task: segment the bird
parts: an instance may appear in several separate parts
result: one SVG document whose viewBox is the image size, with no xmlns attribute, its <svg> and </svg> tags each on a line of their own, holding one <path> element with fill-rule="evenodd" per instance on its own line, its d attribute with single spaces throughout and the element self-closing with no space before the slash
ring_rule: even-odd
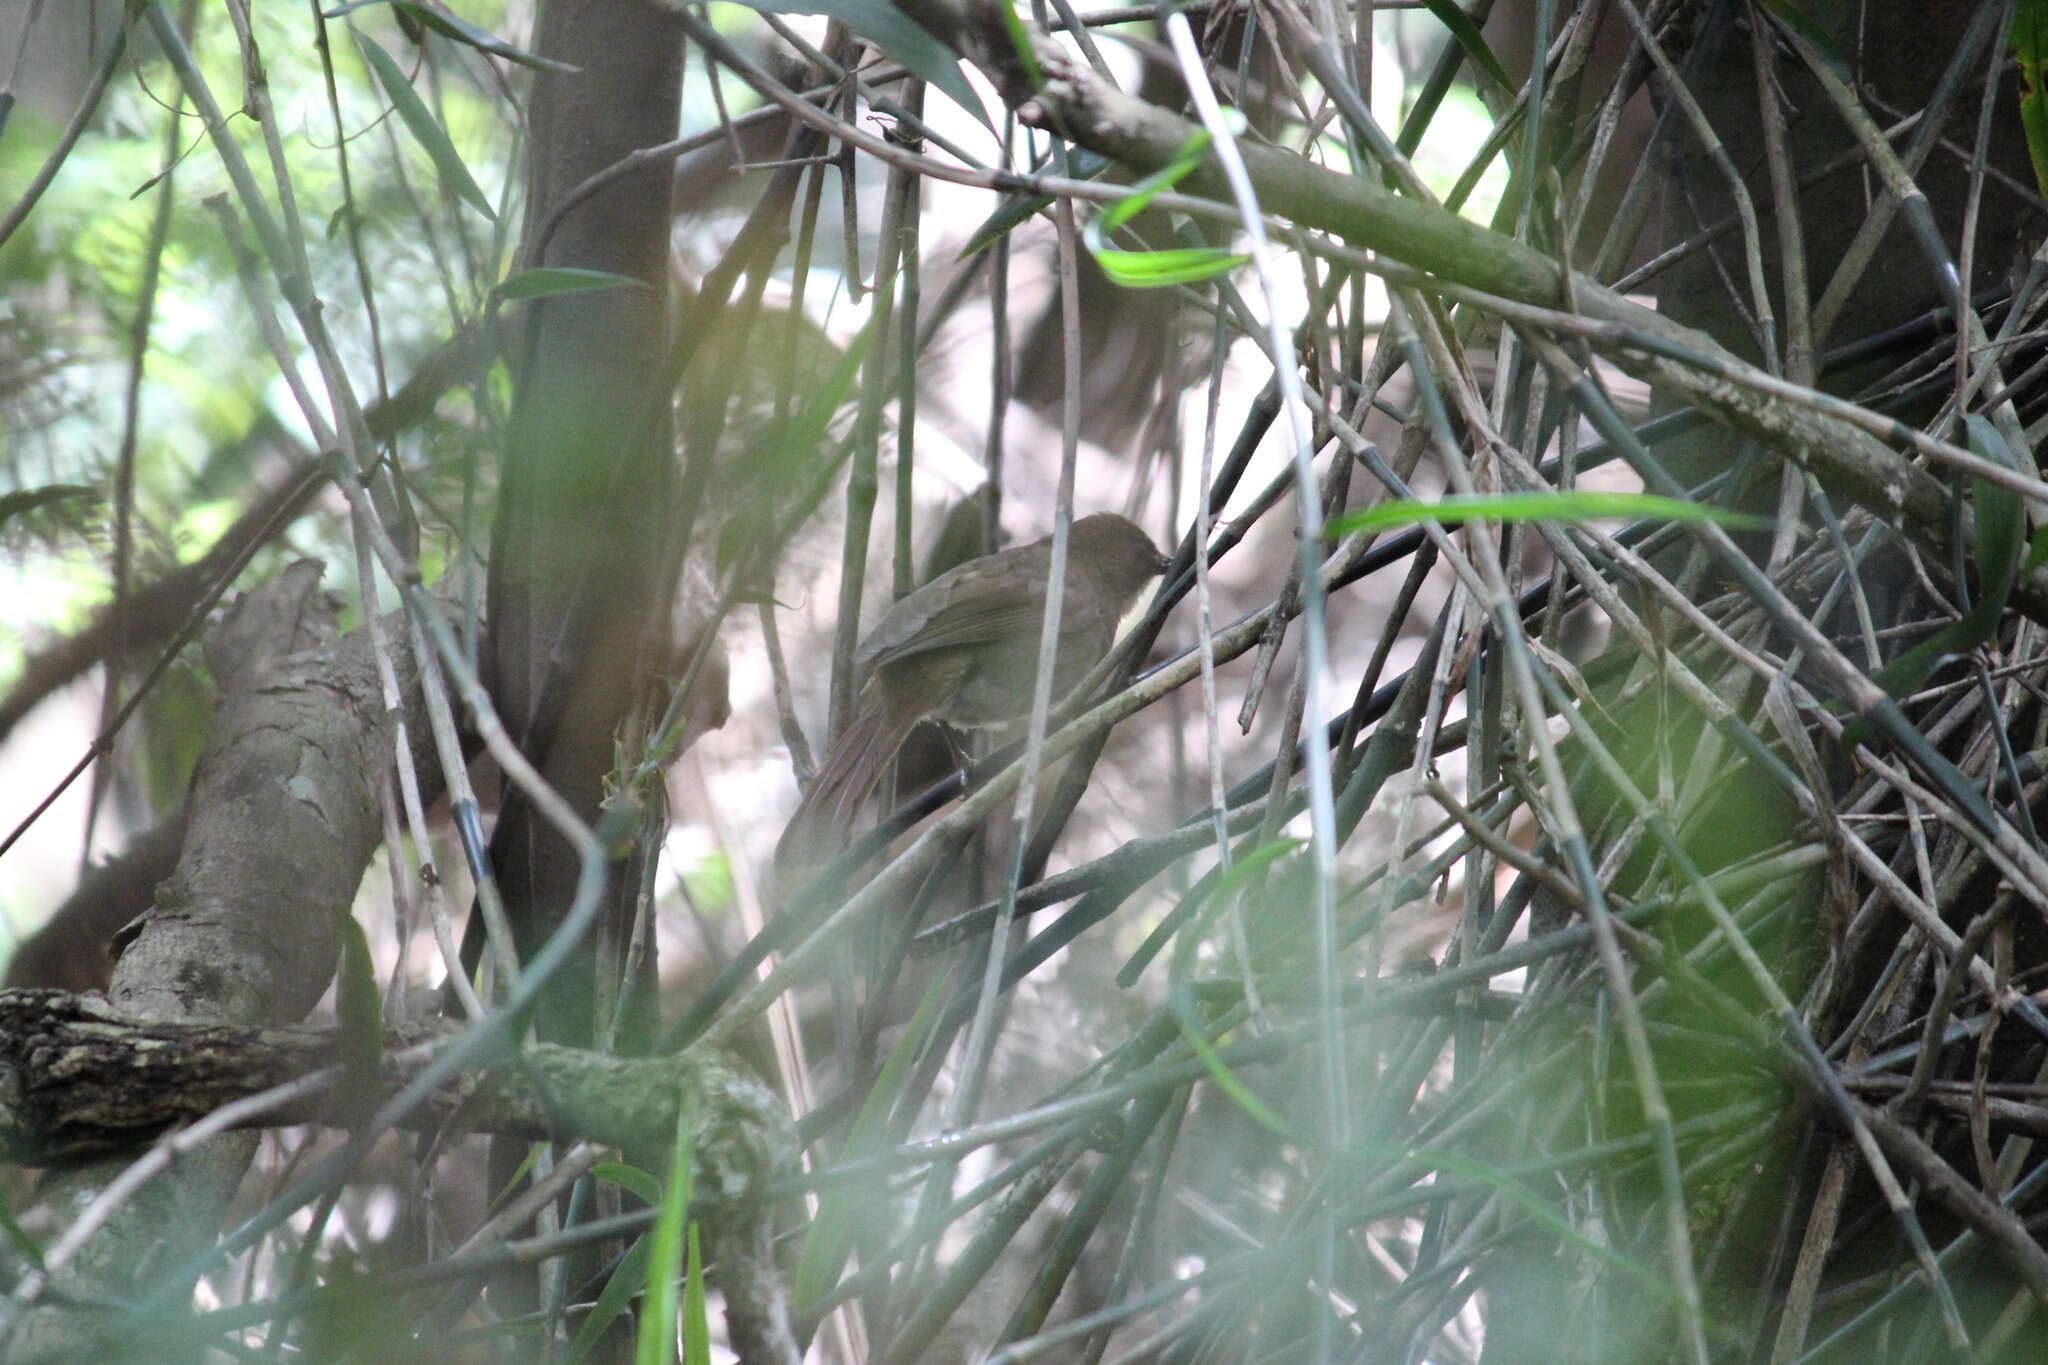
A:
<svg viewBox="0 0 2048 1365">
<path fill-rule="evenodd" d="M 1031 710 L 1042 621 L 1050 578 L 1051 537 L 962 563 L 896 601 L 865 636 L 853 663 L 861 688 L 856 713 L 831 746 L 780 838 L 773 862 L 783 873 L 819 867 L 842 848 L 860 807 L 914 727 L 927 718 L 973 730 L 1022 719 Z M 1142 529 L 1121 515 L 1097 512 L 1071 524 L 1051 694 L 1063 699 L 1107 652 L 1118 624 L 1145 586 L 1170 564 Z"/>
</svg>

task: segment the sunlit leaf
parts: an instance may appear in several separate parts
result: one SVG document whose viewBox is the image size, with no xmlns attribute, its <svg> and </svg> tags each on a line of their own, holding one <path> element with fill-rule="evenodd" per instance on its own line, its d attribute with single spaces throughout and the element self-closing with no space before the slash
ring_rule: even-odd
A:
<svg viewBox="0 0 2048 1365">
<path fill-rule="evenodd" d="M 1659 520 L 1687 523 L 1716 523 L 1732 529 L 1768 529 L 1773 523 L 1767 518 L 1656 495 L 1592 490 L 1537 492 L 1499 495 L 1450 496 L 1430 502 L 1397 500 L 1333 518 L 1326 529 L 1332 536 L 1361 531 L 1376 532 L 1429 522 L 1452 524 L 1478 518 L 1507 524 L 1546 521 L 1571 523 L 1618 519 Z"/>
<path fill-rule="evenodd" d="M 1145 209 L 1157 195 L 1175 185 L 1199 164 L 1207 152 L 1210 136 L 1206 129 L 1197 129 L 1166 166 L 1139 181 L 1127 195 L 1108 206 L 1097 219 L 1100 231 L 1105 234 L 1116 230 Z"/>
<path fill-rule="evenodd" d="M 1149 252 L 1097 247 L 1092 254 L 1098 264 L 1113 282 L 1126 287 L 1149 288 L 1199 282 L 1228 274 L 1250 260 L 1248 255 L 1217 248 L 1172 248 Z"/>
<path fill-rule="evenodd" d="M 647 1236 L 650 1247 L 635 1358 L 636 1365 L 669 1365 L 673 1361 L 679 1308 L 676 1270 L 683 1260 L 686 1213 L 691 1200 L 696 1122 L 693 1107 L 685 1103 L 678 1105 L 677 1129 L 662 1199 L 653 1228 Z"/>
<path fill-rule="evenodd" d="M 1167 166 L 1140 181 L 1129 194 L 1108 206 L 1084 228 L 1083 241 L 1100 267 L 1113 282 L 1127 287 L 1148 288 L 1194 283 L 1231 273 L 1251 257 L 1216 247 L 1178 247 L 1143 252 L 1108 246 L 1107 237 L 1145 209 L 1158 194 L 1171 187 L 1199 165 L 1208 148 L 1209 133 L 1198 129 Z"/>
<path fill-rule="evenodd" d="M 692 1221 L 686 1229 L 687 1253 L 682 1310 L 683 1350 L 683 1365 L 711 1365 L 705 1274 L 700 1244 L 699 1225 Z"/>
</svg>

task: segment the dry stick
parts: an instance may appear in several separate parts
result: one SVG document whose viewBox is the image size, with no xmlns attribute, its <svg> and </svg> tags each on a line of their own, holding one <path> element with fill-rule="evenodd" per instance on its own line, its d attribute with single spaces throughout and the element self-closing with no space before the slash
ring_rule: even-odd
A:
<svg viewBox="0 0 2048 1365">
<path fill-rule="evenodd" d="M 371 643 L 401 795 L 418 858 L 425 860 L 431 848 L 400 688 L 382 614 L 376 610 L 374 558 L 360 519 L 351 518 L 357 589 Z M 227 9 L 242 46 L 248 74 L 247 106 L 263 131 L 288 244 L 301 280 L 312 278 L 291 187 L 290 171 L 275 125 L 275 116 L 245 4 L 232 0 Z M 368 439 L 367 425 L 356 406 L 345 377 L 338 382 L 328 371 L 329 400 L 347 432 L 345 447 L 356 470 L 367 467 L 361 441 Z M 268 326 L 261 327 L 282 373 L 297 369 L 272 314 Z M 301 408 L 324 449 L 335 447 L 336 434 L 323 429 L 321 415 L 306 394 Z M 260 316 L 272 313 L 259 294 L 251 291 L 249 304 Z M 244 289 L 260 289 L 253 269 L 242 270 Z M 419 665 L 423 683 L 433 670 L 430 658 L 421 653 Z M 389 803 L 391 795 L 388 784 L 379 784 L 380 803 Z M 323 343 L 308 330 L 308 341 L 317 352 Z M 218 201 L 224 225 L 230 222 L 224 203 Z M 460 785 L 451 775 L 448 788 L 453 796 Z M 423 881 L 433 873 L 424 864 L 418 874 Z M 380 359 L 377 368 L 381 386 L 384 372 Z M 315 1233 L 324 1218 L 316 1216 Z M 230 242 L 240 241 L 230 230 Z"/>
<path fill-rule="evenodd" d="M 764 647 L 770 668 L 772 690 L 781 735 L 789 751 L 794 774 L 800 786 L 808 782 L 817 767 L 801 725 L 796 716 L 787 667 L 775 618 L 775 604 L 771 590 L 756 606 Z"/>
<path fill-rule="evenodd" d="M 1586 280 L 1574 284 L 1588 310 L 1639 337 L 1653 376 L 1747 426 L 1767 425 L 1771 435 L 1890 515 L 1907 510 L 1919 525 L 1944 536 L 1946 514 L 1935 486 L 1884 449 L 1835 425 L 1841 419 L 1884 439 L 1909 441 L 1919 452 L 2045 500 L 2048 487 L 1949 444 L 1880 419 L 1821 395 L 1787 392 L 1783 384 L 1744 365 L 1699 334 L 1680 328 Z M 1263 146 L 1246 152 L 1253 177 L 1278 212 L 1420 262 L 1401 271 L 1434 292 L 1499 290 L 1516 299 L 1551 297 L 1562 278 L 1561 268 L 1519 243 Z M 1036 58 L 1059 75 L 1025 105 L 1035 119 L 1058 119 L 1085 144 L 1146 170 L 1170 162 L 1191 131 L 1181 119 L 1103 87 L 1047 44 Z M 1103 198 L 1102 187 L 1044 177 L 990 177 L 902 153 L 809 107 L 735 52 L 732 59 L 765 96 L 892 164 L 923 162 L 931 175 L 951 181 L 1090 198 Z M 1789 397 L 1823 414 L 1819 423 L 1744 401 L 1725 387 L 1730 378 L 1742 386 Z M 913 7 L 939 32 L 958 38 L 963 15 L 941 0 L 923 0 Z M 1188 195 L 1160 195 L 1154 204 L 1214 218 L 1220 206 Z M 1007 81 L 1022 78 L 1012 55 L 982 54 Z M 1312 249 L 1392 274 L 1361 253 L 1312 244 Z M 1460 284 L 1434 277 L 1435 270 L 1453 271 Z"/>
<path fill-rule="evenodd" d="M 897 304 L 900 330 L 897 405 L 892 592 L 897 599 L 907 594 L 916 586 L 912 539 L 914 459 L 918 388 L 917 362 L 923 257 L 919 246 L 921 180 L 911 176 L 905 188 L 906 206 L 900 222 L 898 254 L 901 297 Z M 906 106 L 917 114 L 923 111 L 925 89 L 923 81 L 912 81 L 906 92 Z"/>
<path fill-rule="evenodd" d="M 1200 664 L 1200 702 L 1203 721 L 1204 759 L 1212 827 L 1219 874 L 1229 877 L 1233 856 L 1223 773 L 1223 759 L 1215 672 L 1213 600 L 1207 549 L 1213 536 L 1214 458 L 1226 354 L 1224 313 L 1216 311 L 1211 337 L 1211 359 L 1201 445 L 1193 534 L 1198 655 Z M 1235 897 L 1230 911 L 1233 945 L 1247 990 L 1247 1004 L 1253 1018 L 1264 1026 L 1265 1010 L 1256 986 L 1244 927 L 1243 900 Z"/>
<path fill-rule="evenodd" d="M 1970 46 L 1966 40 L 1937 87 L 1938 106 L 1921 114 L 1903 158 L 1864 113 L 1852 92 L 1838 82 L 1826 58 L 1790 26 L 1775 26 L 1777 34 L 1798 56 L 1879 175 L 1882 191 L 1815 305 L 1813 323 L 1817 341 L 1824 342 L 1875 255 L 1895 213 L 1904 209 L 1913 228 L 1911 200 L 1926 201 L 1911 178 L 1924 164 L 1933 147 L 1939 119 L 1945 118 L 1956 91 L 1951 75 L 1960 72 L 1960 60 Z M 1988 7 L 1978 15 L 1976 41 L 1983 42 L 1990 37 L 1985 21 L 1998 22 L 1998 15 Z M 1952 278 L 1938 282 L 1945 292 L 1955 283 Z"/>
</svg>

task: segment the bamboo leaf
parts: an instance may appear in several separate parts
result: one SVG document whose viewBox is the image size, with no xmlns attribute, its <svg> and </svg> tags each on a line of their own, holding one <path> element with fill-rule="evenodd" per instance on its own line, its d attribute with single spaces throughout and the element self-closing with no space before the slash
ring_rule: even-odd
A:
<svg viewBox="0 0 2048 1365">
<path fill-rule="evenodd" d="M 419 96 L 395 60 L 381 46 L 361 33 L 355 35 L 364 58 L 415 140 L 427 151 L 443 184 L 489 220 L 496 222 L 495 211 L 455 150 L 444 129 Z"/>
<path fill-rule="evenodd" d="M 2024 510 L 2017 494 L 2001 485 L 1975 478 L 1973 485 L 1978 592 L 1967 612 L 1897 658 L 1872 677 L 1892 698 L 1901 699 L 1918 690 L 1944 660 L 1974 649 L 1995 636 L 2022 565 L 2025 530 Z M 2017 466 L 2008 446 L 1988 419 L 1973 413 L 1965 419 L 1969 443 L 1976 452 L 2010 468 Z M 1860 720 L 1844 728 L 1844 742 L 1859 742 L 1869 733 Z"/>
<path fill-rule="evenodd" d="M 699 1225 L 693 1221 L 687 1227 L 687 1257 L 682 1314 L 683 1336 L 683 1365 L 711 1365 L 705 1274 L 700 1244 Z"/>
<path fill-rule="evenodd" d="M 1176 984 L 1169 993 L 1170 1004 L 1182 1034 L 1219 1088 L 1253 1120 L 1283 1140 L 1296 1141 L 1297 1135 L 1281 1116 L 1263 1101 L 1229 1068 L 1208 1038 L 1195 1004 L 1192 991 L 1184 981 Z"/>
<path fill-rule="evenodd" d="M 672 1365 L 679 1312 L 676 1269 L 683 1261 L 686 1213 L 691 1199 L 696 1124 L 693 1106 L 685 1102 L 678 1105 L 677 1129 L 663 1195 L 655 1223 L 648 1236 L 650 1246 L 635 1360 L 637 1365 Z"/>
<path fill-rule="evenodd" d="M 410 19 L 452 40 L 521 65 L 562 74 L 576 74 L 579 68 L 567 63 L 528 52 L 453 14 L 414 0 L 354 0 L 323 12 L 322 18 L 333 20 L 370 5 L 389 4 L 402 23 Z"/>
<path fill-rule="evenodd" d="M 608 1162 L 592 1167 L 591 1174 L 594 1178 L 619 1186 L 651 1206 L 659 1205 L 661 1198 L 661 1185 L 656 1177 L 639 1167 L 624 1163 Z"/>
<path fill-rule="evenodd" d="M 1443 24 L 1457 43 L 1488 78 L 1494 82 L 1505 96 L 1512 98 L 1516 92 L 1516 86 L 1485 40 L 1480 30 L 1467 13 L 1452 0 L 1420 0 L 1424 7 Z"/>
<path fill-rule="evenodd" d="M 1451 496 L 1431 502 L 1396 500 L 1334 518 L 1327 528 L 1333 537 L 1359 531 L 1377 532 L 1428 522 L 1454 524 L 1475 518 L 1504 523 L 1555 521 L 1570 523 L 1618 519 L 1651 519 L 1695 524 L 1713 522 L 1732 529 L 1767 529 L 1773 524 L 1766 518 L 1656 495 L 1589 490 L 1561 492 L 1536 492 L 1501 495 Z"/>
<path fill-rule="evenodd" d="M 341 950 L 337 983 L 338 1043 L 343 1074 L 337 1091 L 338 1107 L 351 1126 L 366 1119 L 374 1109 L 378 1091 L 382 1052 L 381 1005 L 374 964 L 362 926 L 352 916 L 342 915 L 338 926 Z"/>
<path fill-rule="evenodd" d="M 1219 248 L 1171 248 L 1154 251 L 1131 251 L 1113 248 L 1095 247 L 1092 253 L 1097 263 L 1114 283 L 1130 288 L 1153 288 L 1198 282 L 1228 274 L 1251 259 L 1248 255 Z"/>
<path fill-rule="evenodd" d="M 2044 64 L 2048 64 L 2048 0 L 2018 0 L 2012 23 L 2012 42 L 2020 77 L 2020 113 L 2027 146 L 2038 188 L 2048 195 L 2048 107 L 2044 107 Z"/>
<path fill-rule="evenodd" d="M 961 71 L 958 58 L 945 45 L 888 0 L 736 0 L 741 4 L 760 13 L 810 15 L 822 15 L 842 22 L 988 126 L 989 118 Z"/>
<path fill-rule="evenodd" d="M 633 1296 L 646 1282 L 650 1240 L 644 1235 L 635 1241 L 608 1278 L 572 1341 L 567 1358 L 568 1365 L 578 1365 L 590 1353 L 611 1323 L 628 1308 Z"/>
<path fill-rule="evenodd" d="M 1006 196 L 974 232 L 955 258 L 963 261 L 989 246 L 1054 202 L 1050 195 L 1012 194 Z M 1108 158 L 1086 149 L 1074 148 L 1068 152 L 1068 168 L 1070 179 L 1091 180 L 1098 179 L 1111 164 Z"/>
<path fill-rule="evenodd" d="M 1213 247 L 1184 247 L 1136 252 L 1107 245 L 1107 237 L 1145 209 L 1156 196 L 1178 182 L 1200 163 L 1208 148 L 1209 133 L 1197 129 L 1167 166 L 1138 182 L 1126 196 L 1105 208 L 1083 231 L 1084 244 L 1110 280 L 1125 287 L 1148 288 L 1194 283 L 1228 274 L 1251 259 L 1248 255 Z"/>
<path fill-rule="evenodd" d="M 519 272 L 496 285 L 493 291 L 502 301 L 517 301 L 559 295 L 602 291 L 625 288 L 647 288 L 646 282 L 632 276 L 597 270 L 566 267 L 538 267 Z"/>
</svg>

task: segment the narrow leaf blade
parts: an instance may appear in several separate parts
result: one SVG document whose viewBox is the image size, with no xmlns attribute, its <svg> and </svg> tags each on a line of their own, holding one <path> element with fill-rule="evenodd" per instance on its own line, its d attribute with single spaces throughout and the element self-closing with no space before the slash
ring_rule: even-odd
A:
<svg viewBox="0 0 2048 1365">
<path fill-rule="evenodd" d="M 363 56 L 415 140 L 427 151 L 443 184 L 493 223 L 497 215 L 454 147 L 444 129 L 419 96 L 395 60 L 381 46 L 361 33 L 355 34 Z"/>
</svg>

